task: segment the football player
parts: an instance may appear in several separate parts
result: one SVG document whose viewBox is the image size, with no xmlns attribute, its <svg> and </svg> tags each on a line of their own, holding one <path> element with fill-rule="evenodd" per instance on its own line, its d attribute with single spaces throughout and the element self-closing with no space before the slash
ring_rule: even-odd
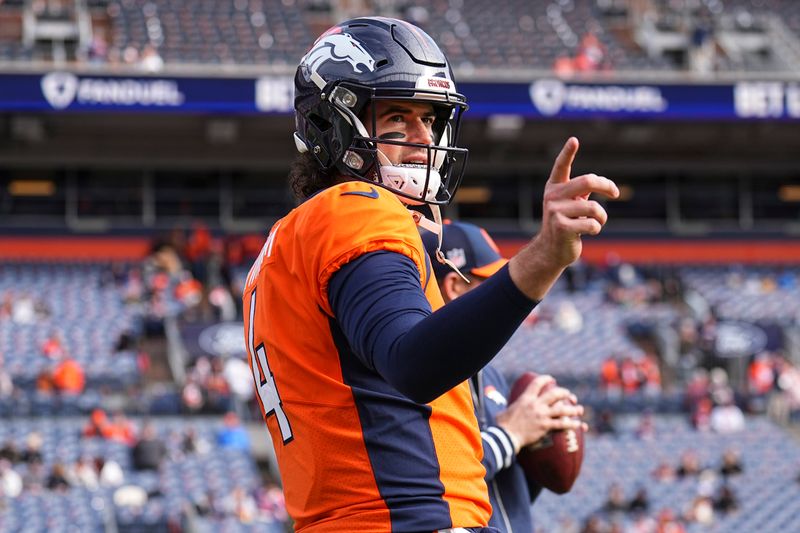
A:
<svg viewBox="0 0 800 533">
<path fill-rule="evenodd" d="M 446 58 L 434 41 L 420 29 L 400 20 L 372 17 L 346 21 L 324 32 L 302 59 L 295 76 L 296 146 L 301 153 L 290 174 L 290 182 L 302 203 L 273 226 L 249 274 L 244 292 L 245 336 L 260 405 L 276 450 L 288 510 L 298 531 L 430 531 L 486 528 L 491 514 L 481 461 L 482 447 L 467 380 L 488 362 L 581 250 L 581 234 L 597 234 L 607 218 L 604 210 L 588 194 L 618 195 L 614 182 L 591 174 L 570 179 L 570 165 L 577 149 L 577 139 L 569 139 L 558 157 L 546 190 L 542 230 L 509 264 L 475 290 L 445 308 L 416 225 L 438 231 L 438 206 L 450 202 L 463 174 L 467 150 L 456 145 L 461 117 L 468 104 L 458 91 Z M 434 221 L 414 214 L 406 205 L 431 204 Z"/>
<path fill-rule="evenodd" d="M 539 375 L 519 398 L 509 406 L 510 386 L 498 369 L 489 364 L 469 380 L 483 444 L 483 464 L 486 470 L 486 480 L 493 512 L 489 525 L 505 533 L 525 533 L 534 531 L 530 506 L 543 488 L 527 477 L 516 456 L 523 447 L 537 442 L 551 431 L 583 428 L 585 425 L 575 418 L 583 415 L 583 407 L 577 403 L 577 398 L 567 389 L 555 387 L 540 395 L 545 386 L 555 381 L 551 376 Z M 461 222 L 446 222 L 442 227 L 441 251 L 462 272 L 467 281 L 446 265 L 436 262 L 433 267 L 445 305 L 473 290 L 507 264 L 491 237 L 481 227 Z M 433 255 L 439 245 L 436 234 L 425 231 L 422 236 L 426 251 Z"/>
</svg>

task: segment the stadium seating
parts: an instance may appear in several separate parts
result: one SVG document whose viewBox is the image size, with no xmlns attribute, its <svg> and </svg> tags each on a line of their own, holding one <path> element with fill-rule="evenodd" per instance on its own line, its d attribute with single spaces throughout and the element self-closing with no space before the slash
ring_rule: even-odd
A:
<svg viewBox="0 0 800 533">
<path fill-rule="evenodd" d="M 0 351 L 5 357 L 5 367 L 11 374 L 16 385 L 31 389 L 39 373 L 52 367 L 53 362 L 42 354 L 42 346 L 52 333 L 58 333 L 66 352 L 84 366 L 88 386 L 114 385 L 119 386 L 137 382 L 138 376 L 134 352 L 114 352 L 115 342 L 124 331 L 136 331 L 141 327 L 139 310 L 134 306 L 125 306 L 119 287 L 101 284 L 101 274 L 109 268 L 106 264 L 5 262 L 0 265 L 0 295 L 10 294 L 15 300 L 26 296 L 44 304 L 47 316 L 30 323 L 20 323 L 10 318 L 0 320 Z"/>
<path fill-rule="evenodd" d="M 220 64 L 294 64 L 305 51 L 313 39 L 297 8 L 284 6 L 281 2 L 272 0 L 263 2 L 216 2 L 212 0 L 158 0 L 115 3 L 107 3 L 112 30 L 111 44 L 121 50 L 130 45 L 139 48 L 149 41 L 155 44 L 164 60 L 169 63 Z"/>
<path fill-rule="evenodd" d="M 0 424 L 0 444 L 13 441 L 21 450 L 29 434 L 36 432 L 41 435 L 44 471 L 48 472 L 54 463 L 71 464 L 81 457 L 102 457 L 116 462 L 121 466 L 125 477 L 124 484 L 141 487 L 150 496 L 143 507 L 116 506 L 113 500 L 115 487 L 102 487 L 95 490 L 75 486 L 64 492 L 47 491 L 39 493 L 24 492 L 17 498 L 9 501 L 5 511 L 0 510 L 0 532 L 21 531 L 73 531 L 76 524 L 80 531 L 106 531 L 105 524 L 110 520 L 118 525 L 120 531 L 165 531 L 168 520 L 179 523 L 184 509 L 211 491 L 221 500 L 237 487 L 252 491 L 259 485 L 258 469 L 247 452 L 222 449 L 215 445 L 215 434 L 221 427 L 219 420 L 196 418 L 189 420 L 170 418 L 151 419 L 168 448 L 169 457 L 158 472 L 138 472 L 133 469 L 129 447 L 123 444 L 102 439 L 81 437 L 80 433 L 86 419 L 73 417 L 46 417 L 37 419 L 16 418 Z M 279 524 L 261 523 L 242 524 L 222 516 L 203 517 L 200 522 L 209 531 L 281 531 Z M 198 436 L 210 445 L 208 452 L 197 457 L 180 453 L 180 437 L 191 426 Z M 26 466 L 16 466 L 23 475 Z"/>
<path fill-rule="evenodd" d="M 631 498 L 637 488 L 646 486 L 650 502 L 648 515 L 655 516 L 664 508 L 671 509 L 677 517 L 682 515 L 697 493 L 700 481 L 695 477 L 681 480 L 658 482 L 653 479 L 652 472 L 661 461 L 677 467 L 682 451 L 693 450 L 698 454 L 702 466 L 718 470 L 723 451 L 730 448 L 740 451 L 744 472 L 729 480 L 739 502 L 739 511 L 728 515 L 717 513 L 712 527 L 702 527 L 696 523 L 688 525 L 688 531 L 759 531 L 763 533 L 796 530 L 800 527 L 796 504 L 800 495 L 800 484 L 796 480 L 800 463 L 800 447 L 781 430 L 766 420 L 759 418 L 748 418 L 746 431 L 730 435 L 697 432 L 681 417 L 656 416 L 655 438 L 642 442 L 633 432 L 638 417 L 632 416 L 618 419 L 618 435 L 587 436 L 582 472 L 571 492 L 561 497 L 544 491 L 533 508 L 537 531 L 558 532 L 567 519 L 579 524 L 595 514 L 606 516 L 603 510 L 610 485 L 615 482 L 621 486 L 627 498 Z M 633 515 L 623 515 L 617 519 L 629 526 L 633 520 Z M 713 486 L 715 493 L 722 482 L 718 475 Z"/>
<path fill-rule="evenodd" d="M 575 59 L 583 54 L 581 40 L 589 33 L 598 39 L 603 56 L 601 65 L 578 65 L 576 70 L 671 71 L 687 69 L 686 57 L 692 44 L 692 28 L 697 24 L 707 25 L 724 53 L 716 55 L 714 69 L 764 71 L 791 69 L 795 62 L 800 34 L 800 6 L 790 0 L 720 0 L 697 3 L 695 10 L 677 13 L 670 2 L 659 1 L 648 3 L 656 10 L 637 23 L 624 2 L 578 2 L 571 0 L 540 2 L 508 0 L 500 10 L 492 0 L 461 2 L 437 0 L 422 6 L 401 7 L 396 14 L 420 25 L 440 43 L 456 67 L 467 73 L 520 69 L 552 69 L 559 58 Z M 321 26 L 332 24 L 331 11 L 319 9 L 324 3 L 307 1 L 283 2 L 276 0 L 215 2 L 211 0 L 89 0 L 86 4 L 98 26 L 108 28 L 108 61 L 135 64 L 147 44 L 152 45 L 166 64 L 223 65 L 267 65 L 271 67 L 292 67 L 308 48 Z M 0 32 L 0 59 L 26 61 L 35 53 L 21 44 L 22 1 L 0 3 L 0 15 L 8 17 L 6 32 Z M 652 31 L 667 31 L 680 41 L 681 61 L 651 50 L 636 33 L 646 26 L 652 21 Z M 757 31 L 762 35 L 765 46 L 744 46 L 745 39 L 754 44 Z M 124 56 L 127 48 L 135 49 L 132 55 Z M 788 35 L 780 34 L 784 27 Z"/>
<path fill-rule="evenodd" d="M 604 294 L 605 284 L 599 284 L 582 293 L 570 294 L 557 288 L 539 305 L 539 315 L 551 316 L 563 301 L 571 301 L 583 318 L 583 326 L 579 331 L 571 332 L 563 331 L 551 320 L 539 320 L 530 325 L 524 324 L 501 351 L 495 361 L 505 374 L 513 377 L 528 369 L 550 374 L 571 383 L 582 382 L 596 384 L 602 362 L 609 356 L 624 355 L 636 358 L 644 354 L 626 333 L 630 323 L 660 320 L 671 320 L 676 314 L 676 309 L 663 304 L 624 307 L 606 301 Z"/>
<path fill-rule="evenodd" d="M 695 267 L 682 269 L 681 275 L 688 286 L 696 290 L 714 307 L 721 318 L 755 322 L 767 320 L 781 322 L 800 316 L 800 272 L 796 267 L 778 268 L 750 268 Z"/>
</svg>

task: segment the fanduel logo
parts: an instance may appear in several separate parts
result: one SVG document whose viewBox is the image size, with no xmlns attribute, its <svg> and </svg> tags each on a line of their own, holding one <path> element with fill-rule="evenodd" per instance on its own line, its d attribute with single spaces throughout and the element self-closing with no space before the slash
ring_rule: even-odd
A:
<svg viewBox="0 0 800 533">
<path fill-rule="evenodd" d="M 80 79 L 72 73 L 54 72 L 44 76 L 41 81 L 41 86 L 44 97 L 54 109 L 65 109 L 75 102 L 86 105 L 151 106 L 180 106 L 185 100 L 184 94 L 180 92 L 177 82 L 165 80 L 107 79 L 90 78 Z"/>
<path fill-rule="evenodd" d="M 73 101 L 77 92 L 78 84 L 78 79 L 74 74 L 63 72 L 55 72 L 45 75 L 41 80 L 41 87 L 44 97 L 51 106 L 56 109 L 63 109 L 69 106 Z"/>
<path fill-rule="evenodd" d="M 567 85 L 559 80 L 545 79 L 532 83 L 529 89 L 530 97 L 534 105 L 540 113 L 546 116 L 553 116 L 563 110 L 568 111 L 597 112 L 663 112 L 667 107 L 667 102 L 663 97 L 659 88 L 651 86 L 609 86 Z"/>
</svg>

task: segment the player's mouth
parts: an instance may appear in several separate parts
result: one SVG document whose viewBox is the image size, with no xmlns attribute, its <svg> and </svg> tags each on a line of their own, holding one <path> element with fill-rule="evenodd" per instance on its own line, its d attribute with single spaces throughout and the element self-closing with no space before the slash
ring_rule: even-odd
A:
<svg viewBox="0 0 800 533">
<path fill-rule="evenodd" d="M 409 167 L 416 168 L 427 168 L 428 164 L 427 158 L 409 158 L 401 162 L 399 166 Z"/>
</svg>

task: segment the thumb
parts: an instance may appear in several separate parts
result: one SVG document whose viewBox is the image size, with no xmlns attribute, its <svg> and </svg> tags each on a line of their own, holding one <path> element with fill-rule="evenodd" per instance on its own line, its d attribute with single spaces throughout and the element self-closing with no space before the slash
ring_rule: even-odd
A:
<svg viewBox="0 0 800 533">
<path fill-rule="evenodd" d="M 578 139 L 574 137 L 570 137 L 566 142 L 558 155 L 552 168 L 550 176 L 548 181 L 554 183 L 564 183 L 570 180 L 571 166 L 579 147 L 579 143 Z"/>
<path fill-rule="evenodd" d="M 548 375 L 539 375 L 529 384 L 525 391 L 525 394 L 529 394 L 535 398 L 539 396 L 546 385 L 556 382 L 552 376 Z"/>
</svg>

